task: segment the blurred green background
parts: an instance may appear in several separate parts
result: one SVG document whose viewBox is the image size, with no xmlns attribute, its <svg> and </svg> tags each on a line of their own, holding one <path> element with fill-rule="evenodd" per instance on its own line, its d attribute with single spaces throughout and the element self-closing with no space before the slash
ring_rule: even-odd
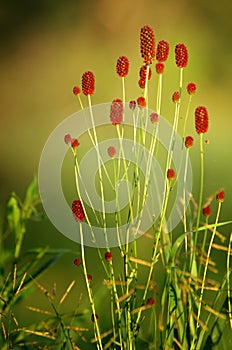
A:
<svg viewBox="0 0 232 350">
<path fill-rule="evenodd" d="M 110 101 L 121 94 L 120 80 L 115 73 L 115 64 L 119 55 L 127 55 L 131 62 L 130 71 L 126 84 L 128 99 L 139 97 L 140 91 L 137 83 L 138 77 L 138 70 L 142 63 L 139 51 L 139 32 L 142 25 L 149 24 L 155 29 L 157 41 L 164 39 L 170 42 L 171 50 L 167 73 L 164 77 L 165 90 L 163 100 L 171 98 L 171 93 L 177 89 L 177 70 L 174 66 L 174 57 L 173 50 L 176 43 L 183 42 L 187 45 L 189 52 L 189 64 L 185 71 L 185 82 L 194 81 L 198 87 L 197 93 L 193 100 L 192 112 L 197 105 L 206 105 L 209 111 L 210 125 L 207 137 L 210 141 L 206 151 L 206 176 L 204 198 L 223 187 L 226 195 L 222 220 L 231 218 L 231 177 L 232 121 L 231 117 L 232 49 L 231 43 L 232 29 L 232 3 L 228 0 L 214 1 L 166 0 L 162 1 L 146 0 L 120 0 L 116 2 L 107 0 L 87 1 L 47 1 L 11 0 L 0 2 L 0 79 L 1 137 L 0 158 L 1 162 L 0 187 L 1 222 L 3 221 L 5 204 L 12 189 L 22 197 L 28 184 L 37 172 L 40 155 L 47 138 L 54 128 L 65 118 L 80 109 L 72 93 L 73 85 L 80 85 L 82 72 L 92 70 L 96 77 L 96 90 L 92 100 L 93 104 Z M 25 243 L 25 247 L 43 245 L 76 249 L 76 245 L 65 238 L 52 227 L 48 220 L 39 224 L 31 224 Z M 56 269 L 52 270 L 53 278 L 63 289 L 76 274 L 72 266 L 74 255 L 64 257 L 59 266 L 59 274 Z M 199 173 L 198 160 L 198 150 L 193 150 L 194 178 L 197 189 Z M 188 126 L 189 133 L 195 135 L 193 113 Z M 45 279 L 44 283 L 51 289 L 51 280 Z M 164 117 L 168 109 L 163 101 Z M 67 276 L 67 266 L 70 266 L 70 276 Z M 95 257 L 95 252 L 91 251 L 91 258 Z"/>
</svg>

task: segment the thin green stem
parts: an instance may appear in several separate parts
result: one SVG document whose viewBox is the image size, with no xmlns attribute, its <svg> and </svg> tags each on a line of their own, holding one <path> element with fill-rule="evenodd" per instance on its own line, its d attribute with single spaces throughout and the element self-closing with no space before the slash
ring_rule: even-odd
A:
<svg viewBox="0 0 232 350">
<path fill-rule="evenodd" d="M 228 249 L 227 256 L 227 271 L 226 275 L 227 281 L 227 288 L 228 310 L 230 326 L 230 327 L 232 331 L 232 306 L 231 299 L 232 301 L 232 296 L 231 289 L 232 291 L 231 284 L 231 277 L 230 279 L 231 271 L 231 267 L 230 263 L 232 251 L 232 234 L 231 232 L 230 237 Z"/>
<path fill-rule="evenodd" d="M 209 262 L 212 246 L 215 236 L 221 208 L 221 202 L 219 202 L 213 231 L 209 244 L 206 260 L 204 270 L 201 288 L 200 293 L 198 308 L 197 317 L 197 322 L 196 326 L 195 337 L 193 338 L 190 350 L 194 350 L 196 347 L 198 335 L 198 330 L 200 326 L 200 320 L 202 305 L 204 291 L 206 282 L 206 278 L 208 269 Z"/>
<path fill-rule="evenodd" d="M 203 194 L 204 184 L 204 159 L 203 140 L 203 133 L 200 133 L 200 186 L 199 195 L 198 208 L 196 224 L 196 228 L 195 243 L 195 247 L 197 244 L 198 234 L 198 230 L 200 222 L 200 219 L 202 207 Z"/>
<path fill-rule="evenodd" d="M 99 349 L 103 350 L 102 342 L 101 339 L 101 335 L 98 322 L 95 306 L 94 301 L 92 290 L 90 286 L 90 282 L 89 282 L 86 264 L 85 253 L 84 243 L 83 234 L 82 223 L 80 223 L 80 232 L 81 248 L 82 262 L 84 275 L 87 289 L 89 300 L 92 311 L 92 315 L 94 324 L 94 328 L 96 333 L 97 342 L 98 342 Z"/>
<path fill-rule="evenodd" d="M 158 77 L 157 95 L 156 100 L 156 110 L 159 115 L 161 110 L 161 105 L 162 89 L 162 80 L 163 74 L 159 74 Z"/>
<path fill-rule="evenodd" d="M 151 280 L 155 264 L 157 261 L 157 256 L 158 248 L 160 243 L 160 239 L 162 231 L 164 220 L 165 222 L 165 218 L 169 197 L 171 185 L 167 182 L 167 185 L 165 199 L 163 209 L 161 215 L 161 219 L 160 221 L 158 233 L 156 239 L 155 245 L 153 249 L 153 252 L 151 260 L 151 265 L 149 271 L 143 296 L 142 301 L 142 305 L 146 304 L 145 303 Z M 142 310 L 139 310 L 136 321 L 135 325 L 135 329 L 137 329 L 140 319 Z"/>
<path fill-rule="evenodd" d="M 106 229 L 106 220 L 105 201 L 104 190 L 103 186 L 103 182 L 101 166 L 101 162 L 100 160 L 101 158 L 99 150 L 98 141 L 94 120 L 92 107 L 90 94 L 89 96 L 88 94 L 88 99 L 90 112 L 91 120 L 93 129 L 94 139 L 96 147 L 97 157 L 99 173 L 99 179 L 101 196 L 102 208 L 102 217 L 104 234 L 106 242 L 107 247 L 108 245 L 108 241 Z"/>
</svg>

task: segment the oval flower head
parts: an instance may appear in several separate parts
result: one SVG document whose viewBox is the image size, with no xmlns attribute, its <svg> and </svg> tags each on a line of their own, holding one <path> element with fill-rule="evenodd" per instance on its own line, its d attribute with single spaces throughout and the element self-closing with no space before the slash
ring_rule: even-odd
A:
<svg viewBox="0 0 232 350">
<path fill-rule="evenodd" d="M 216 197 L 217 202 L 224 202 L 225 197 L 225 193 L 224 190 L 221 190 L 217 192 Z"/>
<path fill-rule="evenodd" d="M 79 222 L 83 222 L 85 218 L 85 216 L 82 204 L 80 200 L 74 200 L 72 203 L 72 211 L 74 219 Z"/>
<path fill-rule="evenodd" d="M 159 62 L 165 62 L 167 60 L 169 53 L 169 43 L 167 41 L 163 40 L 162 40 L 158 43 L 156 53 L 156 60 Z"/>
<path fill-rule="evenodd" d="M 125 56 L 120 56 L 117 61 L 116 67 L 116 71 L 117 73 L 120 77 L 124 77 L 128 74 L 129 68 L 129 61 L 127 57 Z"/>
<path fill-rule="evenodd" d="M 145 81 L 146 79 L 147 76 L 149 81 L 150 80 L 152 75 L 152 70 L 149 66 L 145 65 L 143 65 L 140 69 L 139 73 L 140 79 Z"/>
<path fill-rule="evenodd" d="M 110 115 L 110 119 L 113 125 L 122 124 L 123 120 L 123 103 L 121 99 L 114 99 L 111 104 Z"/>
<path fill-rule="evenodd" d="M 175 170 L 171 168 L 167 170 L 167 176 L 168 180 L 172 181 L 173 180 L 174 180 L 176 176 L 175 171 Z"/>
<path fill-rule="evenodd" d="M 145 108 L 146 106 L 146 99 L 142 96 L 141 96 L 137 98 L 137 104 L 139 108 Z"/>
<path fill-rule="evenodd" d="M 177 44 L 175 48 L 175 58 L 177 67 L 181 68 L 185 68 L 187 66 L 188 62 L 188 52 L 187 47 L 183 44 Z"/>
<path fill-rule="evenodd" d="M 207 108 L 203 106 L 200 106 L 196 108 L 195 113 L 195 125 L 196 131 L 199 135 L 199 133 L 203 133 L 207 132 L 208 128 L 208 113 Z"/>
<path fill-rule="evenodd" d="M 159 117 L 158 113 L 151 113 L 150 115 L 150 119 L 153 124 L 158 122 L 159 118 Z"/>
<path fill-rule="evenodd" d="M 146 25 L 142 27 L 140 33 L 140 49 L 141 55 L 143 59 L 145 64 L 152 64 L 153 61 L 155 57 L 155 38 L 154 31 L 150 26 Z"/>
<path fill-rule="evenodd" d="M 112 158 L 114 158 L 115 157 L 117 153 L 115 147 L 114 146 L 110 146 L 109 148 L 108 146 L 107 152 L 108 150 L 108 155 Z"/>
<path fill-rule="evenodd" d="M 95 85 L 95 79 L 94 74 L 90 71 L 86 71 L 88 72 L 83 73 L 82 78 L 82 90 L 84 95 L 90 95 L 94 93 Z"/>
<path fill-rule="evenodd" d="M 190 83 L 186 86 L 188 87 L 186 88 L 189 95 L 191 95 L 195 94 L 197 87 L 195 83 Z"/>
<path fill-rule="evenodd" d="M 194 138 L 191 136 L 186 136 L 185 141 L 185 147 L 187 148 L 191 148 L 192 147 L 194 142 Z"/>
</svg>

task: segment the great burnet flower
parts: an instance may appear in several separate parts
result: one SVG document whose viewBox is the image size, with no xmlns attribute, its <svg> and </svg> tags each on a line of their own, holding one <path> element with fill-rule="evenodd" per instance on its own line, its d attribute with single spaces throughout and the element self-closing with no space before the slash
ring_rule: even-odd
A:
<svg viewBox="0 0 232 350">
<path fill-rule="evenodd" d="M 114 158 L 117 153 L 115 147 L 111 146 L 109 148 L 108 146 L 107 152 L 108 150 L 108 155 L 112 158 Z"/>
<path fill-rule="evenodd" d="M 210 205 L 206 205 L 205 207 L 204 205 L 202 212 L 203 210 L 203 214 L 205 217 L 209 217 L 211 214 L 211 206 Z"/>
<path fill-rule="evenodd" d="M 88 72 L 83 73 L 82 78 L 82 91 L 85 96 L 90 95 L 94 93 L 95 85 L 95 79 L 94 74 L 90 71 L 86 71 Z"/>
<path fill-rule="evenodd" d="M 154 31 L 150 26 L 146 25 L 142 27 L 140 33 L 140 49 L 141 55 L 143 59 L 145 64 L 152 64 L 153 61 L 155 57 L 155 38 Z"/>
<path fill-rule="evenodd" d="M 159 117 L 158 113 L 151 113 L 150 115 L 150 119 L 153 124 L 157 122 L 158 122 Z"/>
<path fill-rule="evenodd" d="M 113 125 L 122 124 L 123 120 L 123 103 L 121 99 L 114 99 L 111 104 L 110 115 L 110 119 Z"/>
<path fill-rule="evenodd" d="M 200 106 L 195 109 L 195 124 L 196 132 L 199 133 L 203 133 L 207 132 L 208 128 L 208 113 L 207 108 L 203 106 Z"/>
<path fill-rule="evenodd" d="M 175 48 L 175 58 L 177 67 L 182 68 L 186 67 L 188 63 L 188 52 L 187 48 L 184 44 L 180 43 L 181 44 L 177 44 Z"/>
<path fill-rule="evenodd" d="M 81 90 L 78 86 L 74 86 L 73 89 L 74 96 L 75 95 L 79 95 L 81 91 Z"/>
<path fill-rule="evenodd" d="M 189 83 L 187 86 L 187 91 L 189 95 L 191 95 L 195 94 L 197 87 L 195 83 Z"/>
<path fill-rule="evenodd" d="M 185 147 L 187 148 L 191 148 L 193 145 L 194 140 L 192 136 L 186 136 L 185 141 Z"/>
<path fill-rule="evenodd" d="M 117 61 L 116 67 L 116 71 L 117 73 L 120 77 L 124 77 L 128 74 L 129 68 L 129 61 L 127 57 L 125 56 L 120 56 Z"/>
<path fill-rule="evenodd" d="M 169 181 L 170 179 L 170 181 L 175 179 L 176 176 L 175 171 L 175 170 L 171 168 L 167 170 L 167 177 Z"/>
<path fill-rule="evenodd" d="M 180 93 L 177 91 L 175 91 L 172 96 L 172 99 L 174 103 L 178 103 L 180 100 Z"/>
<path fill-rule="evenodd" d="M 145 80 L 146 80 L 147 74 L 148 71 L 148 79 L 149 81 L 152 75 L 152 70 L 149 66 L 145 65 L 143 65 L 140 69 L 139 76 L 140 74 L 140 79 Z"/>
<path fill-rule="evenodd" d="M 161 62 L 159 63 L 157 63 L 155 67 L 156 69 L 157 74 L 163 74 L 164 73 L 164 69 L 165 67 L 163 63 Z"/>
<path fill-rule="evenodd" d="M 72 203 L 72 211 L 74 219 L 79 222 L 83 222 L 85 218 L 85 216 L 82 204 L 80 200 L 74 200 Z"/>
<path fill-rule="evenodd" d="M 108 251 L 105 253 L 105 260 L 107 261 L 111 261 L 112 259 L 112 253 Z"/>
<path fill-rule="evenodd" d="M 224 202 L 225 197 L 225 193 L 224 190 L 221 190 L 217 192 L 216 197 L 217 202 Z"/>
<path fill-rule="evenodd" d="M 169 43 L 167 41 L 163 40 L 162 40 L 158 43 L 156 51 L 156 60 L 159 62 L 165 62 L 167 60 L 169 53 Z"/>
<path fill-rule="evenodd" d="M 141 96 L 137 98 L 137 103 L 138 107 L 143 108 L 147 107 L 146 106 L 146 99 L 142 96 Z"/>
</svg>

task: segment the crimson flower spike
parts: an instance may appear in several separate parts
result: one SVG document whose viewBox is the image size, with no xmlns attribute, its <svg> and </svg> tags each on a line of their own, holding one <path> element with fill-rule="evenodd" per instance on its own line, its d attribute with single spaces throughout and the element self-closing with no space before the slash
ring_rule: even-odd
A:
<svg viewBox="0 0 232 350">
<path fill-rule="evenodd" d="M 127 57 L 125 56 L 120 56 L 117 61 L 116 67 L 116 71 L 117 73 L 120 77 L 124 77 L 128 74 L 129 68 L 129 61 Z"/>
<path fill-rule="evenodd" d="M 90 71 L 86 71 L 88 72 L 83 73 L 82 78 L 82 88 L 83 94 L 87 96 L 88 95 L 92 95 L 94 93 L 95 85 L 95 79 L 94 74 Z"/>
<path fill-rule="evenodd" d="M 167 60 L 169 53 L 169 43 L 167 41 L 163 40 L 162 40 L 158 43 L 156 53 L 156 60 L 159 62 L 165 62 Z"/>
<path fill-rule="evenodd" d="M 148 68 L 149 69 L 148 74 L 148 79 L 149 81 L 152 75 L 152 71 L 151 68 L 146 66 L 147 65 L 143 65 L 140 69 L 139 76 L 140 74 L 140 79 L 145 80 L 146 80 L 147 72 Z"/>
<path fill-rule="evenodd" d="M 72 203 L 72 211 L 74 219 L 79 222 L 83 222 L 85 218 L 85 216 L 82 204 L 80 200 L 74 200 Z"/>
<path fill-rule="evenodd" d="M 110 115 L 110 119 L 113 125 L 122 124 L 123 120 L 123 103 L 121 99 L 114 99 L 111 104 Z"/>
<path fill-rule="evenodd" d="M 188 52 L 187 47 L 183 44 L 177 44 L 175 48 L 175 58 L 177 67 L 181 68 L 185 68 L 187 66 L 188 62 Z"/>
<path fill-rule="evenodd" d="M 141 55 L 143 59 L 145 64 L 152 64 L 153 61 L 155 57 L 155 38 L 154 31 L 150 26 L 146 25 L 142 27 L 140 33 L 140 49 Z"/>
<path fill-rule="evenodd" d="M 208 112 L 205 106 L 200 106 L 196 108 L 195 113 L 195 125 L 196 131 L 198 134 L 207 132 L 208 128 Z"/>
</svg>

